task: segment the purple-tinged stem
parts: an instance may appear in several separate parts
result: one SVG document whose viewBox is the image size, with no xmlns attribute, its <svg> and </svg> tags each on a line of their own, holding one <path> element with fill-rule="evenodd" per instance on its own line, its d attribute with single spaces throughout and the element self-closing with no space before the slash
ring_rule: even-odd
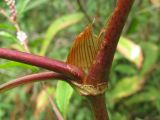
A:
<svg viewBox="0 0 160 120">
<path fill-rule="evenodd" d="M 105 34 L 104 39 L 102 42 L 100 49 L 90 69 L 89 70 L 88 75 L 86 79 L 86 84 L 92 85 L 96 87 L 98 86 L 96 85 L 108 83 L 109 75 L 113 59 L 114 55 L 117 45 L 118 41 L 124 26 L 131 8 L 133 4 L 134 0 L 117 0 L 117 3 L 112 15 L 109 20 L 107 26 L 105 30 Z M 96 120 L 109 120 L 109 119 L 106 106 L 105 97 L 104 95 L 98 95 L 96 96 L 90 96 L 88 97 L 90 101 L 95 119 Z"/>
<path fill-rule="evenodd" d="M 83 71 L 75 66 L 67 64 L 63 62 L 56 60 L 44 57 L 31 54 L 17 51 L 11 50 L 4 48 L 0 48 L 0 58 L 8 59 L 11 60 L 19 62 L 28 64 L 32 65 L 46 69 L 63 74 L 71 78 L 72 79 L 76 79 L 78 83 L 79 81 L 80 83 L 80 79 L 81 81 L 84 75 Z"/>
<path fill-rule="evenodd" d="M 117 3 L 112 15 L 109 20 L 106 28 L 105 33 L 104 39 L 101 45 L 101 47 L 97 55 L 95 60 L 92 65 L 89 71 L 89 73 L 86 81 L 89 82 L 86 84 L 90 84 L 95 85 L 98 83 L 107 83 L 109 78 L 108 78 L 114 55 L 117 45 L 118 41 L 124 26 L 127 19 L 129 13 L 133 4 L 134 0 L 117 0 Z"/>
<path fill-rule="evenodd" d="M 11 81 L 4 84 L 0 85 L 0 92 L 2 92 L 16 87 L 22 85 L 34 82 L 44 81 L 50 79 L 54 80 L 58 79 L 66 81 L 69 81 L 69 77 L 68 79 L 65 75 L 57 73 L 51 72 L 40 72 L 42 73 L 38 73 L 30 75 L 25 76 Z"/>
<path fill-rule="evenodd" d="M 106 106 L 105 102 L 106 104 L 105 100 L 105 96 L 103 93 L 102 95 L 92 96 L 87 96 L 87 98 L 88 98 L 91 105 L 94 116 L 93 114 L 94 117 L 94 120 L 109 120 L 109 119 L 108 115 Z"/>
</svg>

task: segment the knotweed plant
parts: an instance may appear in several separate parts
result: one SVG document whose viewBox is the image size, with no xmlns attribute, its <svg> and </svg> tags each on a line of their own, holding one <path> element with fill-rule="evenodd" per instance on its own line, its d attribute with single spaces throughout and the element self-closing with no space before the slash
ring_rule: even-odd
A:
<svg viewBox="0 0 160 120">
<path fill-rule="evenodd" d="M 4 11 L 6 10 L 3 10 L 0 6 L 0 13 L 3 15 L 12 23 L 16 30 L 16 34 L 17 38 L 22 45 L 23 45 L 26 52 L 29 52 L 29 47 L 28 49 L 27 43 L 28 39 L 27 41 L 27 36 L 25 32 L 21 30 L 21 29 L 17 21 L 17 14 L 15 4 L 15 0 L 4 0 L 8 7 L 9 7 L 10 15 L 6 15 L 8 14 Z"/>
<path fill-rule="evenodd" d="M 133 4 L 134 0 L 117 0 L 116 6 L 111 16 L 108 21 L 106 26 L 102 29 L 98 35 L 94 35 L 92 31 L 92 24 L 88 25 L 75 39 L 74 43 L 68 55 L 66 62 L 62 62 L 57 60 L 45 57 L 35 55 L 28 53 L 12 50 L 4 48 L 0 48 L 0 58 L 6 59 L 23 63 L 35 66 L 49 70 L 49 72 L 43 72 L 30 75 L 22 77 L 4 84 L 0 85 L 0 92 L 2 92 L 15 87 L 32 82 L 43 81 L 50 79 L 55 79 L 62 80 L 67 82 L 77 91 L 82 95 L 87 97 L 91 104 L 94 115 L 95 120 L 109 120 L 108 116 L 106 106 L 104 94 L 107 88 L 109 80 L 109 75 L 113 59 L 119 38 L 121 34 L 123 28 L 127 19 L 127 17 Z M 14 14 L 13 16 L 15 16 L 15 10 L 11 10 L 11 14 Z M 13 0 L 4 0 L 10 5 L 9 1 Z M 11 18 L 15 21 L 16 17 Z M 10 9 L 13 9 L 11 6 Z"/>
</svg>

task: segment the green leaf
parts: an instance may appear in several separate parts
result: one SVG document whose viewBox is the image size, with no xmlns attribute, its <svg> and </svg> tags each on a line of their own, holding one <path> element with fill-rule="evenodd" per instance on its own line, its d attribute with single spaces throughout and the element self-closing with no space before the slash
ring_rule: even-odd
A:
<svg viewBox="0 0 160 120">
<path fill-rule="evenodd" d="M 54 21 L 53 22 L 49 27 L 47 30 L 46 35 L 45 33 L 45 38 L 42 44 L 42 49 L 41 47 L 40 55 L 45 55 L 46 52 L 48 47 L 50 44 L 52 40 L 59 31 L 64 29 L 65 28 L 74 24 L 78 22 L 83 18 L 83 14 L 81 13 L 72 13 L 74 14 L 69 14 L 61 17 Z"/>
<path fill-rule="evenodd" d="M 10 31 L 15 31 L 15 27 L 11 24 L 7 22 L 3 23 L 0 23 L 0 28 L 1 30 Z"/>
<path fill-rule="evenodd" d="M 155 45 L 151 43 L 147 42 L 142 42 L 141 44 L 144 54 L 145 57 L 143 65 L 141 72 L 142 75 L 146 73 L 156 62 L 158 58 L 158 47 Z"/>
<path fill-rule="evenodd" d="M 38 71 L 38 68 L 37 68 L 33 66 L 21 63 L 12 61 L 10 62 L 1 63 L 0 66 L 1 69 L 9 68 L 18 67 L 19 69 L 19 67 L 32 70 L 33 71 Z"/>
<path fill-rule="evenodd" d="M 115 71 L 117 71 L 123 74 L 130 75 L 136 74 L 137 70 L 135 69 L 131 66 L 124 64 L 119 64 L 115 66 Z"/>
<path fill-rule="evenodd" d="M 66 117 L 68 109 L 69 104 L 73 91 L 72 87 L 68 84 L 66 82 L 60 81 L 59 81 L 57 85 L 56 94 L 56 102 L 58 106 L 58 107 L 63 115 L 64 117 L 65 120 L 66 118 Z"/>
<path fill-rule="evenodd" d="M 23 14 L 27 6 L 31 0 L 20 0 L 22 1 L 18 1 L 16 5 L 17 7 L 17 14 L 19 15 L 17 15 L 20 19 Z"/>
<path fill-rule="evenodd" d="M 158 101 L 159 96 L 159 92 L 158 89 L 154 88 L 155 87 L 152 87 L 145 89 L 145 91 L 143 91 L 140 93 L 133 96 L 127 101 L 126 100 L 126 104 L 131 106 L 132 105 L 144 102 Z"/>
<path fill-rule="evenodd" d="M 110 94 L 111 95 L 110 99 L 113 100 L 121 99 L 121 98 L 129 96 L 133 94 L 139 90 L 140 86 L 140 78 L 138 76 L 134 76 L 132 77 L 128 77 L 124 78 L 118 82 L 114 88 L 114 90 L 113 88 Z"/>
<path fill-rule="evenodd" d="M 17 15 L 19 19 L 22 17 L 23 17 L 24 13 L 40 5 L 46 3 L 44 2 L 48 2 L 48 0 L 35 0 L 37 1 L 29 0 L 20 0 L 22 1 L 18 1 L 16 5 L 17 7 L 17 11 L 18 15 Z"/>
<path fill-rule="evenodd" d="M 46 3 L 44 2 L 48 2 L 48 0 L 40 0 L 36 1 L 32 1 L 28 4 L 30 5 L 27 5 L 25 10 L 23 11 L 26 12 L 34 8 L 39 6 L 40 5 Z"/>
<path fill-rule="evenodd" d="M 130 40 L 126 38 L 122 37 L 121 36 L 119 43 L 118 42 L 118 47 L 117 47 L 119 52 L 126 58 L 130 61 L 134 63 L 134 65 L 135 63 L 137 67 L 140 68 L 142 64 L 143 58 L 141 47 Z"/>
<path fill-rule="evenodd" d="M 0 36 L 6 38 L 12 42 L 16 42 L 17 44 L 17 40 L 16 37 L 9 33 L 4 31 L 0 31 Z"/>
</svg>

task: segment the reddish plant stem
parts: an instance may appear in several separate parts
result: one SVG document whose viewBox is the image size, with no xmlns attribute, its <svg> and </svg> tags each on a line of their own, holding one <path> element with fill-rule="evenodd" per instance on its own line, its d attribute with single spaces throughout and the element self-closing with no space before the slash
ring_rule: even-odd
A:
<svg viewBox="0 0 160 120">
<path fill-rule="evenodd" d="M 117 2 L 115 10 L 114 10 L 112 15 L 109 20 L 106 28 L 105 33 L 104 39 L 101 45 L 101 47 L 89 71 L 88 75 L 86 79 L 86 84 L 96 86 L 99 84 L 108 83 L 109 76 L 110 70 L 112 63 L 117 44 L 123 28 L 127 19 L 128 15 L 133 4 L 134 0 L 117 0 Z M 90 101 L 92 108 L 94 114 L 95 120 L 109 120 L 109 119 L 106 106 L 105 98 L 104 94 L 102 95 L 92 96 L 88 96 L 88 98 Z"/>
<path fill-rule="evenodd" d="M 87 99 L 88 97 L 90 104 L 91 102 L 92 111 L 94 112 L 91 112 L 95 115 L 93 115 L 95 120 L 109 120 L 109 119 L 108 115 L 106 106 L 105 102 L 106 104 L 105 100 L 105 96 L 103 93 L 102 95 L 92 96 L 87 96 Z"/>
<path fill-rule="evenodd" d="M 95 60 L 92 65 L 89 71 L 89 73 L 86 81 L 89 82 L 86 84 L 91 84 L 96 86 L 97 83 L 104 83 L 108 82 L 108 80 L 109 74 L 113 59 L 114 55 L 117 45 L 119 38 L 121 34 L 123 28 L 127 19 L 128 15 L 133 4 L 134 0 L 117 0 L 116 8 L 115 9 L 113 13 L 108 22 L 105 32 L 104 40 L 103 41 L 100 49 L 97 55 Z"/>
<path fill-rule="evenodd" d="M 27 53 L 11 50 L 4 48 L 0 48 L 0 58 L 1 58 L 7 59 L 19 62 L 28 64 L 32 65 L 46 69 L 60 73 L 65 75 L 71 78 L 72 79 L 80 80 L 76 82 L 78 82 L 82 79 L 84 75 L 83 71 L 76 67 L 76 66 L 65 64 L 67 63 L 62 62 L 57 60 L 51 59 L 44 57 L 39 56 Z"/>
<path fill-rule="evenodd" d="M 40 72 L 42 73 L 38 73 L 30 75 L 29 75 L 16 79 L 4 84 L 0 85 L 0 92 L 11 89 L 12 88 L 14 88 L 21 85 L 30 83 L 35 82 L 44 81 L 50 79 L 54 80 L 57 79 L 63 80 L 68 82 L 69 81 L 69 77 L 68 79 L 65 75 L 57 73 L 51 72 Z"/>
</svg>

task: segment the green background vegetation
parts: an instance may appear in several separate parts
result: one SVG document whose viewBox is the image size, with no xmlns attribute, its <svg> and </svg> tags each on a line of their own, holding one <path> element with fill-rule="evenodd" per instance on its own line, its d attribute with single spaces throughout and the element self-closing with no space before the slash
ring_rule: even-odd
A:
<svg viewBox="0 0 160 120">
<path fill-rule="evenodd" d="M 121 47 L 117 51 L 114 60 L 110 77 L 109 86 L 106 93 L 106 100 L 111 120 L 160 120 L 160 97 L 159 93 L 160 89 L 160 66 L 160 53 L 160 0 L 136 0 L 123 32 L 119 45 Z M 70 48 L 76 35 L 78 35 L 89 23 L 82 11 L 80 10 L 76 0 L 16 0 L 16 5 L 18 17 L 18 22 L 22 29 L 27 33 L 29 41 L 29 48 L 33 54 L 42 55 L 60 60 L 65 61 Z M 49 120 L 53 119 L 53 113 L 44 90 L 39 83 L 35 83 L 33 87 L 33 84 L 25 85 L 14 89 L 1 94 L 0 95 L 0 120 L 45 120 L 43 119 Z M 46 89 L 50 94 L 66 120 L 92 120 L 92 114 L 90 111 L 90 107 L 87 101 L 84 97 L 81 97 L 66 84 L 61 82 L 49 81 L 46 84 Z M 91 20 L 95 19 L 95 23 L 94 32 L 97 33 L 105 24 L 115 5 L 116 0 L 81 0 L 86 13 L 89 15 Z M 13 79 L 26 75 L 44 70 L 31 66 L 6 60 L 0 59 L 0 84 L 2 84 Z M 15 29 L 12 24 L 7 21 L 6 18 L 0 15 L 0 47 L 3 47 L 23 51 L 23 47 L 19 43 L 16 37 Z M 134 49 L 135 45 L 141 48 L 143 54 L 138 54 L 137 60 L 132 60 L 130 55 Z M 5 9 L 9 14 L 9 11 L 5 3 L 1 0 L 0 3 L 0 7 Z M 123 54 L 123 48 L 126 48 L 128 52 Z"/>
</svg>

